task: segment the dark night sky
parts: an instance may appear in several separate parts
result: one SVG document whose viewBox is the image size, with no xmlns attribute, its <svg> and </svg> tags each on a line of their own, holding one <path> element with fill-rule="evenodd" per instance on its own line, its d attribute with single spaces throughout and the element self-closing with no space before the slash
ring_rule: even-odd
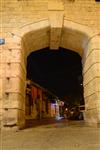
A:
<svg viewBox="0 0 100 150">
<path fill-rule="evenodd" d="M 73 52 L 73 51 L 61 48 L 58 49 L 60 50 L 49 50 L 49 48 L 46 48 L 41 50 L 33 52 L 28 56 L 27 61 L 27 78 L 32 79 L 32 80 L 45 88 L 46 88 L 55 94 L 60 98 L 65 98 L 63 97 L 74 95 L 72 96 L 78 95 L 79 97 L 80 93 L 80 84 L 82 81 L 82 72 L 81 57 L 77 54 L 79 53 Z"/>
</svg>

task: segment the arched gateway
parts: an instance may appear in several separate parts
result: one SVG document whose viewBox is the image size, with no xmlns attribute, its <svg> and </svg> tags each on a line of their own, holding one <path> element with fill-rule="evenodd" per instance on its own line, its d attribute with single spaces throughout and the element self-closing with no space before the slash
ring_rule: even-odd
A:
<svg viewBox="0 0 100 150">
<path fill-rule="evenodd" d="M 85 112 L 85 119 L 87 123 L 94 124 L 100 124 L 100 34 L 99 34 L 92 30 L 88 27 L 65 19 L 61 18 L 54 20 L 50 19 L 46 19 L 40 20 L 31 24 L 26 25 L 22 27 L 15 32 L 11 33 L 11 38 L 6 39 L 6 44 L 2 46 L 3 50 L 3 59 L 4 67 L 3 71 L 4 71 L 2 79 L 3 79 L 2 89 L 2 103 L 3 107 L 2 124 L 4 126 L 18 126 L 19 128 L 23 128 L 25 121 L 25 91 L 26 69 L 26 59 L 29 54 L 34 51 L 44 48 L 49 47 L 56 50 L 61 47 L 72 50 L 78 52 L 82 56 L 83 70 L 84 86 Z"/>
</svg>

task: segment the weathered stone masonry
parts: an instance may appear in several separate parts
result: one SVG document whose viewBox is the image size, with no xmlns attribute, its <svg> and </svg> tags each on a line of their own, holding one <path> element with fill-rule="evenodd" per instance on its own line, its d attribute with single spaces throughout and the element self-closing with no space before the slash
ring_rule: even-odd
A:
<svg viewBox="0 0 100 150">
<path fill-rule="evenodd" d="M 63 47 L 78 52 L 82 57 L 83 66 L 84 88 L 84 94 L 86 110 L 85 111 L 85 120 L 90 124 L 100 124 L 100 35 L 98 15 L 96 19 L 95 13 L 91 11 L 94 5 L 95 10 L 99 13 L 98 9 L 100 5 L 98 7 L 93 0 L 89 4 L 89 1 L 87 0 L 84 3 L 80 0 L 73 3 L 65 3 L 65 10 L 61 2 L 60 3 L 57 8 L 53 5 L 46 0 L 43 2 L 39 0 L 38 4 L 43 4 L 38 6 L 33 5 L 35 10 L 33 12 L 32 8 L 34 8 L 29 4 L 37 4 L 30 1 L 28 3 L 29 5 L 22 4 L 20 8 L 22 11 L 22 5 L 25 10 L 30 10 L 27 8 L 31 8 L 30 14 L 31 14 L 30 20 L 34 19 L 34 22 L 28 20 L 27 13 L 20 11 L 20 14 L 14 10 L 14 13 L 18 15 L 16 21 L 18 24 L 17 19 L 21 17 L 22 13 L 26 18 L 24 23 L 24 18 L 22 18 L 22 23 L 20 22 L 21 27 L 17 24 L 15 27 L 14 24 L 9 23 L 8 26 L 10 25 L 10 28 L 7 27 L 4 22 L 2 38 L 5 38 L 6 44 L 1 46 L 1 61 L 0 78 L 1 86 L 0 84 L 1 91 L 0 100 L 1 110 L 1 114 L 2 126 L 17 126 L 21 129 L 25 123 L 25 90 L 26 68 L 26 59 L 30 52 L 38 50 L 49 46 L 51 48 L 58 49 L 58 47 Z M 87 15 L 86 12 L 89 14 L 89 18 L 81 20 L 81 16 L 76 13 L 82 4 L 83 8 L 81 11 L 83 16 Z M 18 3 L 14 0 L 14 1 L 7 5 L 15 9 L 14 5 L 18 7 Z M 32 12 L 36 13 L 36 7 L 38 10 L 39 16 L 40 19 L 38 19 L 37 15 L 32 16 Z M 75 12 L 75 13 L 71 14 L 70 11 L 70 6 Z M 46 5 L 48 4 L 48 10 L 46 10 Z M 94 15 L 94 20 L 91 14 L 92 12 Z M 89 22 L 90 17 L 93 19 Z M 90 10 L 90 14 L 88 11 L 85 10 Z M 5 6 L 7 6 L 5 0 Z M 39 9 L 42 13 L 42 15 L 39 11 Z M 45 10 L 44 14 L 42 10 Z M 13 32 L 11 27 L 11 26 L 13 27 Z"/>
</svg>

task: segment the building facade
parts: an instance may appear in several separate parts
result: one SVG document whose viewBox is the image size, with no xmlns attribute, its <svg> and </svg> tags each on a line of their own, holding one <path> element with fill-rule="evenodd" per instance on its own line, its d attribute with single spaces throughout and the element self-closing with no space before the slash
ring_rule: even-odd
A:
<svg viewBox="0 0 100 150">
<path fill-rule="evenodd" d="M 72 50 L 80 54 L 82 58 L 83 70 L 83 76 L 85 107 L 85 120 L 88 124 L 92 124 L 99 125 L 100 123 L 100 3 L 95 0 L 47 0 L 12 0 L 14 1 L 6 0 L 1 0 L 1 13 L 2 19 L 1 23 L 2 31 L 1 29 L 0 50 L 1 59 L 0 72 L 0 118 L 3 127 L 11 126 L 16 125 L 21 129 L 25 124 L 25 91 L 26 87 L 25 83 L 26 79 L 26 62 L 27 56 L 32 52 L 44 48 L 49 47 L 56 50 L 60 47 Z"/>
<path fill-rule="evenodd" d="M 57 98 L 57 97 L 44 88 L 33 82 L 29 80 L 27 80 L 26 83 L 27 83 L 26 88 L 25 106 L 25 118 L 28 119 L 41 119 L 55 117 L 56 113 L 55 110 L 55 106 L 54 108 L 51 106 L 55 105 Z"/>
</svg>

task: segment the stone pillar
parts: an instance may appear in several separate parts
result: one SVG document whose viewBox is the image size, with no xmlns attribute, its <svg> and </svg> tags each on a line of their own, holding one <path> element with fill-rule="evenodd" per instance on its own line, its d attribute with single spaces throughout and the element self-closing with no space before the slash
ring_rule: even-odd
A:
<svg viewBox="0 0 100 150">
<path fill-rule="evenodd" d="M 2 125 L 2 120 L 3 108 L 2 110 L 3 106 L 3 99 L 4 87 L 3 80 L 4 82 L 5 70 L 5 56 L 3 55 L 3 51 L 4 45 L 0 45 L 0 129 Z"/>
<path fill-rule="evenodd" d="M 85 106 L 86 110 L 85 111 L 85 118 L 86 122 L 89 122 L 87 123 L 93 125 L 93 124 L 97 125 L 100 124 L 100 36 L 94 36 L 94 37 L 90 39 L 87 47 L 86 59 L 83 68 L 84 66 L 83 70 L 84 82 L 84 90 Z"/>
<path fill-rule="evenodd" d="M 21 44 L 20 43 L 21 39 L 17 37 L 11 37 L 13 38 L 6 39 L 6 42 L 4 48 L 3 46 L 3 50 L 2 54 L 4 58 L 3 65 L 5 68 L 3 84 L 3 95 L 2 99 L 3 103 L 3 109 L 2 126 L 7 127 L 16 127 L 14 126 L 21 128 L 24 126 L 25 120 L 25 80 L 26 72 L 24 60 L 24 54 L 21 48 Z"/>
</svg>

